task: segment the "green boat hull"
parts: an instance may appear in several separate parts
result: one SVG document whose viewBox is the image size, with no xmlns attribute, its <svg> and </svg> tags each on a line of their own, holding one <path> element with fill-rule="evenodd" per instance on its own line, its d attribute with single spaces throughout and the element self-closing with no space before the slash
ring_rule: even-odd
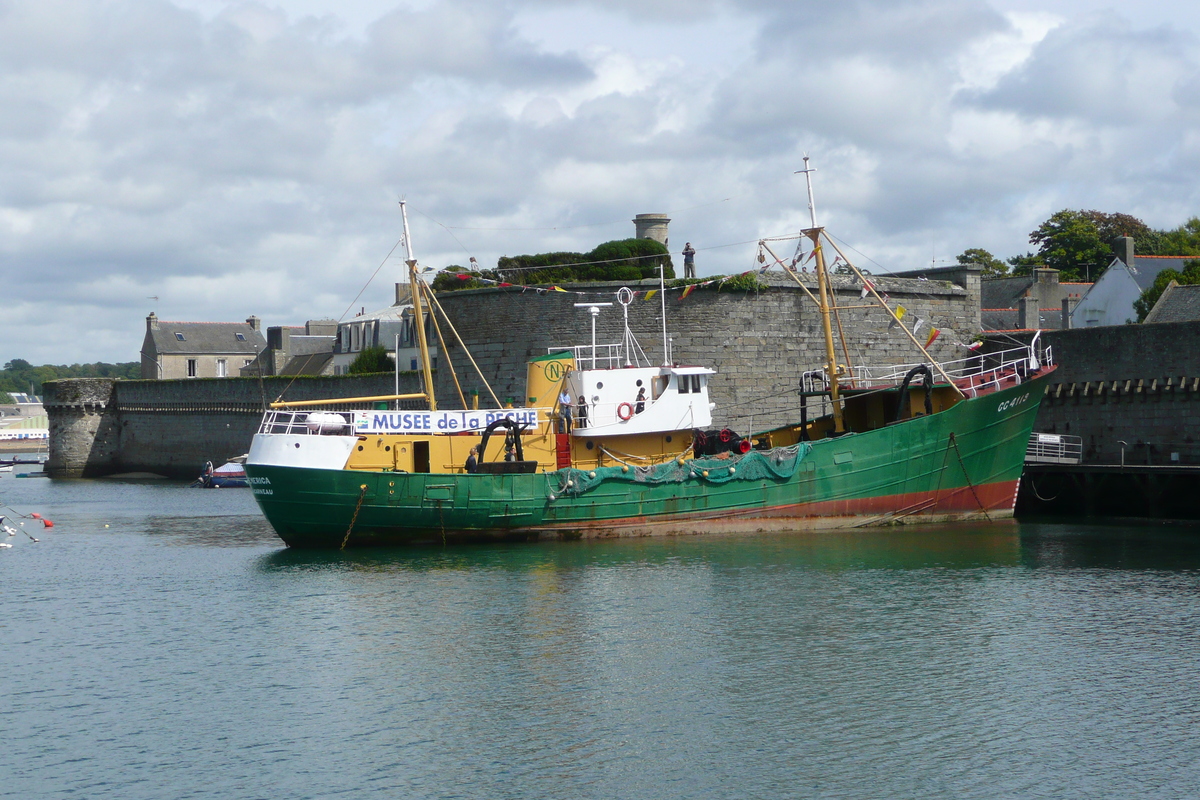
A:
<svg viewBox="0 0 1200 800">
<path fill-rule="evenodd" d="M 293 547 L 351 547 L 471 541 L 565 539 L 728 532 L 782 531 L 912 520 L 1002 519 L 1012 515 L 1026 448 L 1044 389 L 1045 374 L 1009 389 L 960 402 L 947 410 L 871 431 L 815 441 L 806 446 L 792 475 L 718 481 L 699 474 L 678 482 L 644 484 L 629 480 L 601 480 L 583 492 L 567 489 L 572 471 L 529 474 L 430 474 L 322 469 L 246 464 L 255 497 L 267 519 L 284 542 Z"/>
</svg>

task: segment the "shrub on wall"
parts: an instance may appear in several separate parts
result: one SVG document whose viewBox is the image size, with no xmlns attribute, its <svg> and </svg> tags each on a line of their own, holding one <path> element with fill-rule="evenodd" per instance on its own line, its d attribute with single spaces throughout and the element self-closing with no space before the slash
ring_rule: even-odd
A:
<svg viewBox="0 0 1200 800">
<path fill-rule="evenodd" d="M 607 241 L 588 253 L 559 252 L 498 258 L 496 270 L 472 271 L 449 267 L 435 278 L 432 285 L 436 291 L 452 291 L 505 283 L 527 285 L 553 285 L 587 281 L 634 281 L 657 277 L 660 263 L 664 266 L 666 279 L 674 279 L 673 263 L 665 246 L 653 239 L 634 239 Z"/>
</svg>

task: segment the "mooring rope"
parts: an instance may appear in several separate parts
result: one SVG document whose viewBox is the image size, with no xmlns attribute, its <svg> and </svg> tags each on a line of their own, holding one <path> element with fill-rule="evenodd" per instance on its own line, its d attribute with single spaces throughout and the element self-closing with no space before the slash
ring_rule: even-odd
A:
<svg viewBox="0 0 1200 800">
<path fill-rule="evenodd" d="M 953 443 L 958 461 L 966 479 L 973 496 L 987 520 L 991 523 L 990 515 L 988 515 L 986 508 L 980 499 L 973 484 L 968 473 L 960 450 L 954 432 L 950 432 L 949 441 Z"/>
</svg>

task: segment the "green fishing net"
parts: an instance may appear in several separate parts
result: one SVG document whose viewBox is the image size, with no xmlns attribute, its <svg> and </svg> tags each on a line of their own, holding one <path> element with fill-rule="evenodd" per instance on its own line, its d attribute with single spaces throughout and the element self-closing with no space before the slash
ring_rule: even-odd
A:
<svg viewBox="0 0 1200 800">
<path fill-rule="evenodd" d="M 801 443 L 788 447 L 782 447 L 764 451 L 752 450 L 744 455 L 728 454 L 727 458 L 709 457 L 685 460 L 681 463 L 674 460 L 658 465 L 643 467 L 620 465 L 587 470 L 568 468 L 547 474 L 550 493 L 559 495 L 566 494 L 577 496 L 586 493 L 606 481 L 621 481 L 654 485 L 697 480 L 714 484 L 723 484 L 735 480 L 750 481 L 766 479 L 787 479 L 795 474 L 801 462 L 811 449 L 811 443 Z"/>
</svg>

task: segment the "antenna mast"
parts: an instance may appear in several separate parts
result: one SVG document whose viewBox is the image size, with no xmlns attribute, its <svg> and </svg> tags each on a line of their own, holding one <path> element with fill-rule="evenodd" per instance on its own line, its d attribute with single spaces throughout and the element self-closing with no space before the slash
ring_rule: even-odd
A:
<svg viewBox="0 0 1200 800">
<path fill-rule="evenodd" d="M 436 411 L 436 402 L 432 377 L 432 371 L 425 331 L 425 315 L 422 307 L 421 292 L 423 287 L 419 284 L 416 269 L 417 261 L 413 253 L 406 210 L 406 201 L 401 199 L 400 204 L 402 213 L 404 242 L 407 256 L 406 263 L 409 269 L 410 293 L 412 298 L 414 315 L 414 324 L 417 333 L 427 402 L 431 411 Z M 398 362 L 399 355 L 397 351 L 396 357 Z"/>
<path fill-rule="evenodd" d="M 796 174 L 803 173 L 806 177 L 811 226 L 808 230 L 802 232 L 812 240 L 816 257 L 816 271 L 818 282 L 818 295 L 827 360 L 826 372 L 829 382 L 830 396 L 834 421 L 834 435 L 839 435 L 845 432 L 842 404 L 839 395 L 839 371 L 836 359 L 830 314 L 830 296 L 829 280 L 820 240 L 823 229 L 816 224 L 815 205 L 811 175 L 816 170 L 809 167 L 809 158 L 806 154 L 803 158 L 805 168 Z"/>
</svg>

